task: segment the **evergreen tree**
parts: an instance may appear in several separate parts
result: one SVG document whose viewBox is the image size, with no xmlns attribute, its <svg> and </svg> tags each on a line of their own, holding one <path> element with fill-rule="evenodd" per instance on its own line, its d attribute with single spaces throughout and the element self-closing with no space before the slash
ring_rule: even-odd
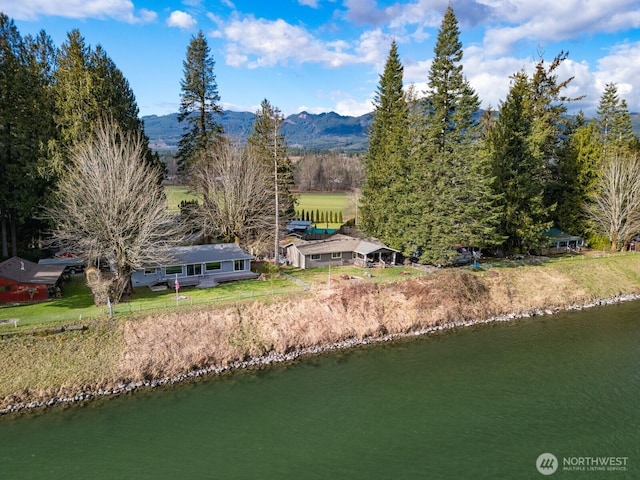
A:
<svg viewBox="0 0 640 480">
<path fill-rule="evenodd" d="M 581 112 L 576 121 L 576 127 L 569 136 L 565 153 L 561 157 L 561 161 L 559 165 L 559 183 L 561 187 L 556 214 L 556 223 L 562 229 L 572 234 L 587 237 L 594 233 L 593 224 L 587 213 L 586 207 L 591 204 L 597 194 L 600 175 L 602 168 L 602 145 L 599 139 L 599 130 L 596 122 L 586 122 Z"/>
<path fill-rule="evenodd" d="M 37 209 L 42 203 L 49 186 L 42 176 L 41 166 L 45 163 L 49 136 L 54 133 L 51 121 L 52 113 L 49 90 L 51 82 L 50 69 L 50 57 L 46 53 L 52 49 L 50 40 L 43 33 L 36 38 L 22 38 L 12 20 L 0 12 L 0 239 L 2 257 L 18 255 L 18 249 L 26 246 L 27 242 L 38 235 L 39 222 L 32 220 Z"/>
<path fill-rule="evenodd" d="M 262 159 L 271 172 L 275 173 L 274 169 L 277 168 L 278 189 L 279 217 L 282 221 L 290 220 L 294 215 L 297 198 L 292 191 L 294 187 L 293 172 L 293 166 L 288 155 L 288 148 L 285 137 L 281 130 L 284 123 L 284 118 L 279 109 L 271 105 L 269 101 L 264 99 L 259 110 L 255 113 L 252 129 L 247 140 L 249 145 L 258 157 Z M 267 189 L 274 192 L 274 176 L 272 175 L 268 181 Z"/>
<path fill-rule="evenodd" d="M 57 65 L 54 76 L 55 84 L 54 94 L 56 114 L 54 118 L 59 132 L 58 141 L 55 146 L 55 159 L 56 163 L 53 167 L 53 171 L 61 171 L 68 152 L 76 142 L 89 138 L 93 135 L 94 128 L 98 113 L 93 96 L 93 79 L 90 71 L 91 53 L 90 47 L 86 45 L 85 40 L 81 35 L 79 30 L 75 29 L 68 33 L 67 38 L 58 51 L 57 56 Z"/>
<path fill-rule="evenodd" d="M 501 239 L 497 234 L 498 209 L 495 196 L 491 188 L 487 157 L 479 154 L 477 142 L 478 128 L 475 118 L 480 103 L 477 95 L 463 75 L 461 60 L 463 56 L 457 20 L 450 5 L 445 13 L 435 46 L 435 54 L 429 74 L 427 95 L 425 104 L 426 124 L 421 134 L 417 136 L 420 143 L 412 152 L 410 177 L 407 196 L 413 206 L 405 215 L 411 218 L 410 224 L 403 228 L 405 253 L 419 255 L 421 262 L 450 263 L 457 255 L 453 247 L 458 244 L 484 246 L 495 244 Z"/>
<path fill-rule="evenodd" d="M 128 81 L 99 44 L 91 55 L 90 71 L 94 80 L 94 100 L 98 112 L 106 112 L 112 122 L 124 130 L 133 133 L 140 132 L 144 150 L 144 159 L 158 174 L 158 182 L 162 181 L 166 173 L 166 165 L 161 161 L 157 152 L 153 152 L 149 146 L 149 138 L 144 132 L 144 123 L 139 117 L 139 111 L 133 91 L 130 86 Z"/>
<path fill-rule="evenodd" d="M 157 154 L 151 151 L 148 138 L 144 133 L 143 123 L 139 118 L 139 111 L 134 94 L 126 78 L 101 46 L 97 46 L 95 50 L 88 46 L 77 28 L 69 33 L 67 39 L 58 52 L 54 91 L 56 112 L 55 120 L 59 131 L 59 141 L 55 149 L 56 156 L 52 171 L 59 171 L 66 160 L 67 153 L 76 143 L 85 141 L 93 136 L 98 122 L 105 120 L 134 135 L 142 134 L 145 161 L 158 172 L 158 182 L 163 178 L 164 167 Z"/>
<path fill-rule="evenodd" d="M 215 63 L 206 39 L 200 30 L 197 35 L 191 39 L 183 65 L 183 73 L 184 77 L 181 81 L 181 100 L 178 121 L 188 123 L 178 145 L 177 159 L 180 171 L 185 171 L 194 165 L 199 155 L 206 151 L 210 144 L 218 142 L 223 134 L 222 126 L 216 121 L 216 116 L 222 115 L 222 111 L 214 69 Z"/>
<path fill-rule="evenodd" d="M 537 154 L 539 147 L 531 141 L 534 123 L 531 113 L 533 109 L 529 79 L 523 71 L 514 75 L 507 98 L 500 106 L 498 118 L 488 134 L 486 144 L 492 162 L 495 191 L 502 194 L 503 217 L 501 223 L 501 233 L 507 238 L 506 247 L 509 252 L 527 252 L 542 245 L 544 241 L 544 233 L 552 224 L 548 219 L 548 211 L 544 204 L 544 181 L 546 177 L 545 168 L 541 156 Z"/>
<path fill-rule="evenodd" d="M 609 158 L 618 155 L 627 153 L 637 139 L 633 131 L 629 111 L 625 100 L 619 98 L 616 83 L 610 83 L 605 86 L 605 89 L 600 99 L 597 112 L 598 114 L 598 125 L 600 132 L 600 139 L 603 145 L 604 155 Z"/>
<path fill-rule="evenodd" d="M 368 150 L 365 156 L 365 180 L 362 191 L 359 224 L 368 234 L 378 238 L 395 247 L 399 247 L 402 242 L 399 230 L 401 215 L 397 204 L 405 194 L 403 182 L 406 178 L 406 163 L 409 151 L 407 139 L 408 125 L 408 111 L 403 89 L 403 67 L 399 58 L 396 41 L 391 44 L 390 50 L 374 101 L 373 121 L 370 129 Z"/>
</svg>

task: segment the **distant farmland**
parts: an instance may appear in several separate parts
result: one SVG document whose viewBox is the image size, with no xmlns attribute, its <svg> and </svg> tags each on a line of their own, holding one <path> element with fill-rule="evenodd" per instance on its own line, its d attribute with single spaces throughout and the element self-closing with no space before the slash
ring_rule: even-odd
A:
<svg viewBox="0 0 640 480">
<path fill-rule="evenodd" d="M 301 193 L 297 195 L 299 199 L 296 209 L 299 212 L 317 210 L 326 212 L 330 211 L 337 212 L 342 211 L 344 221 L 355 216 L 355 205 L 348 193 Z M 184 200 L 191 200 L 199 198 L 196 194 L 189 192 L 189 188 L 185 186 L 175 185 L 170 185 L 165 188 L 169 210 L 174 213 L 179 212 L 179 205 Z"/>
</svg>

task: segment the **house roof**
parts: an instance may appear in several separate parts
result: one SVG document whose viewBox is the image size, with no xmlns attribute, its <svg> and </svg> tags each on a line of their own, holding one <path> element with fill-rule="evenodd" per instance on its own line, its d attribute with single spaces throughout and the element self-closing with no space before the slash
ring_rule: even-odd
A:
<svg viewBox="0 0 640 480">
<path fill-rule="evenodd" d="M 341 234 L 336 234 L 326 239 L 320 240 L 311 240 L 307 241 L 303 240 L 290 242 L 288 245 L 295 244 L 298 250 L 304 255 L 315 254 L 324 254 L 340 252 L 354 252 L 366 255 L 382 250 L 387 250 L 397 252 L 397 250 L 392 249 L 381 243 L 375 243 Z"/>
<path fill-rule="evenodd" d="M 362 240 L 359 244 L 355 250 L 355 252 L 364 255 L 368 255 L 377 252 L 381 250 L 385 250 L 394 252 L 398 253 L 399 251 L 391 248 L 383 244 L 369 242 L 369 241 Z"/>
<path fill-rule="evenodd" d="M 341 252 L 353 252 L 360 242 L 360 239 L 355 238 L 340 234 L 336 234 L 328 238 L 320 240 L 302 240 L 293 242 L 299 251 L 305 255 L 316 254 L 323 254 Z"/>
<path fill-rule="evenodd" d="M 286 224 L 288 225 L 286 226 L 288 231 L 301 230 L 305 230 L 309 228 L 314 223 L 310 221 L 296 220 L 292 220 Z"/>
<path fill-rule="evenodd" d="M 568 234 L 557 228 L 551 228 L 545 232 L 545 235 L 549 237 L 552 241 L 573 241 L 582 240 L 582 237 L 577 236 Z"/>
<path fill-rule="evenodd" d="M 169 254 L 173 259 L 171 264 L 180 265 L 226 261 L 253 259 L 253 256 L 247 253 L 243 250 L 235 243 L 226 243 L 224 244 L 219 244 L 199 245 L 176 247 L 169 249 Z"/>
<path fill-rule="evenodd" d="M 65 265 L 40 265 L 17 257 L 13 257 L 0 263 L 0 276 L 18 283 L 24 283 L 52 285 L 56 283 L 65 269 Z"/>
</svg>

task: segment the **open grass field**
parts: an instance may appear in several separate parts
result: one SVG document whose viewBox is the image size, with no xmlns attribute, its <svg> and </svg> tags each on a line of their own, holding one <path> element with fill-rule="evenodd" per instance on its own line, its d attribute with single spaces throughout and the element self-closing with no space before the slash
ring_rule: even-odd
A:
<svg viewBox="0 0 640 480">
<path fill-rule="evenodd" d="M 345 221 L 355 215 L 355 205 L 350 201 L 349 194 L 345 193 L 300 193 L 298 203 L 295 209 L 299 211 L 303 209 L 306 211 L 313 210 L 342 212 Z"/>
<path fill-rule="evenodd" d="M 303 209 L 306 211 L 313 210 L 342 212 L 344 221 L 355 216 L 355 206 L 354 202 L 350 200 L 349 194 L 345 193 L 300 193 L 298 196 L 299 200 L 295 210 L 301 211 Z M 199 197 L 189 191 L 188 187 L 180 185 L 168 185 L 164 187 L 170 212 L 179 212 L 179 205 L 184 200 L 191 200 Z"/>
<path fill-rule="evenodd" d="M 165 188 L 165 193 L 167 198 L 167 202 L 169 210 L 173 213 L 178 213 L 180 203 L 184 200 L 192 200 L 198 198 L 196 194 L 189 192 L 189 188 L 187 186 L 177 185 L 166 185 Z"/>
</svg>

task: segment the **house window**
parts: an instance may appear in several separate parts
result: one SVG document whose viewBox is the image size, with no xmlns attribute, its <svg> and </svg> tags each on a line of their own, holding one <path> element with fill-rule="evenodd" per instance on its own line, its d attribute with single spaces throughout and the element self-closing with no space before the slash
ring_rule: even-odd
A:
<svg viewBox="0 0 640 480">
<path fill-rule="evenodd" d="M 178 265 L 173 265 L 175 266 L 166 266 L 165 271 L 167 275 L 182 274 L 182 266 Z"/>
<path fill-rule="evenodd" d="M 311 256 L 311 260 L 319 260 L 321 259 L 321 255 L 319 254 L 312 254 Z"/>
<path fill-rule="evenodd" d="M 235 260 L 234 263 L 234 271 L 238 271 L 245 270 L 245 261 L 243 260 Z"/>
<path fill-rule="evenodd" d="M 341 259 L 342 257 L 342 252 L 332 252 L 331 257 L 333 259 Z"/>
<path fill-rule="evenodd" d="M 144 271 L 144 275 L 155 275 L 156 273 L 156 269 L 155 267 L 153 268 L 145 268 Z"/>
<path fill-rule="evenodd" d="M 221 270 L 221 262 L 209 262 L 205 264 L 205 267 L 206 271 L 212 271 Z"/>
<path fill-rule="evenodd" d="M 202 273 L 202 264 L 189 264 L 191 265 L 187 265 L 187 276 L 194 276 L 201 275 Z"/>
<path fill-rule="evenodd" d="M 2 285 L 4 286 L 0 286 L 0 292 L 11 291 L 11 285 Z"/>
</svg>

